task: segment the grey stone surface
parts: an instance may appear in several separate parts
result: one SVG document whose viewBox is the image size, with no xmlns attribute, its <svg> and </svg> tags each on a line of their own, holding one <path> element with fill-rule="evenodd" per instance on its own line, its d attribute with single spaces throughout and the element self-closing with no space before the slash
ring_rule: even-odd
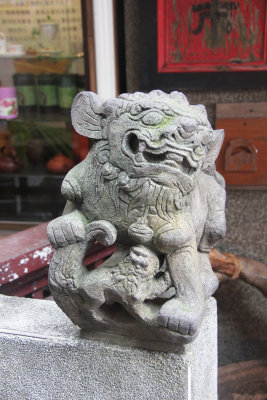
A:
<svg viewBox="0 0 267 400">
<path fill-rule="evenodd" d="M 57 306 L 53 301 L 48 301 L 0 296 L 0 398 L 6 400 L 135 400 L 217 400 L 217 341 L 216 318 L 216 302 L 212 298 L 208 301 L 207 310 L 200 332 L 195 341 L 181 348 L 177 347 L 175 352 L 159 352 L 113 344 L 107 336 L 101 341 L 80 339 L 80 332 Z M 188 366 L 191 371 L 188 376 Z"/>
<path fill-rule="evenodd" d="M 218 302 L 218 312 L 219 334 L 218 338 L 219 356 L 219 365 L 224 365 L 232 362 L 245 361 L 254 359 L 267 358 L 267 299 L 256 289 L 241 281 L 230 281 L 222 284 L 215 295 Z M 227 233 L 225 238 L 220 244 L 220 249 L 224 251 L 242 255 L 259 261 L 267 265 L 267 191 L 228 191 L 226 205 Z"/>
<path fill-rule="evenodd" d="M 84 329 L 129 335 L 149 339 L 156 337 L 159 341 L 187 343 L 195 339 L 203 318 L 206 300 L 213 294 L 219 283 L 211 268 L 209 257 L 210 250 L 225 233 L 225 197 L 224 180 L 216 171 L 215 162 L 220 150 L 224 135 L 223 130 L 213 130 L 207 118 L 205 107 L 201 105 L 190 105 L 185 95 L 177 91 L 167 94 L 159 90 L 154 90 L 148 93 L 124 93 L 117 98 L 104 100 L 92 92 L 81 92 L 75 98 L 72 107 L 72 124 L 78 133 L 92 139 L 92 147 L 84 161 L 74 167 L 66 176 L 62 185 L 62 193 L 68 202 L 62 217 L 57 218 L 48 225 L 48 236 L 55 251 L 49 270 L 50 287 L 56 301 L 72 320 Z M 84 256 L 95 240 L 106 246 L 117 244 L 117 251 L 97 269 L 88 271 L 83 264 Z"/>
<path fill-rule="evenodd" d="M 219 366 L 234 362 L 244 361 L 256 359 L 267 359 L 267 299 L 256 289 L 241 281 L 230 281 L 222 284 L 215 295 L 218 302 L 218 350 Z"/>
<path fill-rule="evenodd" d="M 267 191 L 252 191 L 228 190 L 227 193 L 226 209 L 227 229 L 226 237 L 219 243 L 219 248 L 223 250 L 255 259 L 267 265 Z"/>
</svg>

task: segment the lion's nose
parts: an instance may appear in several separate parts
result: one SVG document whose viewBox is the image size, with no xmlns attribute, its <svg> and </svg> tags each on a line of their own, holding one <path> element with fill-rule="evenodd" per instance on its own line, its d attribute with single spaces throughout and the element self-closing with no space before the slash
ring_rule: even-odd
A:
<svg viewBox="0 0 267 400">
<path fill-rule="evenodd" d="M 167 139 L 173 141 L 177 141 L 179 137 L 179 135 L 176 127 L 167 127 L 169 128 L 165 130 L 160 133 L 160 139 Z"/>
</svg>

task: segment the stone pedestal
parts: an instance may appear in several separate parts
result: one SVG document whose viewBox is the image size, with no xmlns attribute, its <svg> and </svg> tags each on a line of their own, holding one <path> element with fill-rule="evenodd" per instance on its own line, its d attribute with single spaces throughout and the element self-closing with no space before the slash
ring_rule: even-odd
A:
<svg viewBox="0 0 267 400">
<path fill-rule="evenodd" d="M 82 338 L 78 327 L 74 326 L 72 323 L 53 301 L 49 301 L 0 296 L 0 398 L 7 400 L 133 400 L 217 400 L 217 322 L 216 303 L 213 298 L 209 299 L 206 315 L 199 334 L 194 342 L 183 347 L 169 348 L 164 347 L 165 352 L 143 349 L 147 345 L 141 342 L 130 343 L 127 338 L 104 335 L 89 339 Z M 160 343 L 156 342 L 154 347 L 160 349 Z"/>
</svg>

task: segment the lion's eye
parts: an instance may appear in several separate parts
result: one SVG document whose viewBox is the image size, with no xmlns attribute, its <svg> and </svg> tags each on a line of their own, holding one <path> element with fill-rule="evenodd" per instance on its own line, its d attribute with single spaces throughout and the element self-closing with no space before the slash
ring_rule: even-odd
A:
<svg viewBox="0 0 267 400">
<path fill-rule="evenodd" d="M 194 119 L 187 117 L 183 117 L 180 119 L 180 123 L 182 127 L 182 130 L 178 132 L 180 133 L 182 137 L 187 138 L 192 136 L 196 130 L 197 126 L 196 127 L 196 122 Z"/>
<path fill-rule="evenodd" d="M 143 124 L 152 126 L 159 125 L 165 120 L 165 118 L 161 113 L 153 111 L 146 113 L 141 119 L 141 120 L 143 123 Z"/>
</svg>

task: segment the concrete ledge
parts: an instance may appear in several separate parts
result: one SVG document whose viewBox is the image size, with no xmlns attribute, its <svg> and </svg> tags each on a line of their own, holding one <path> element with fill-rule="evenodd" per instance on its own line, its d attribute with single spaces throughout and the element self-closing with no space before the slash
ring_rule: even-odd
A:
<svg viewBox="0 0 267 400">
<path fill-rule="evenodd" d="M 111 343 L 113 338 L 107 342 L 103 336 L 100 340 L 85 339 L 80 337 L 80 331 L 63 313 L 53 301 L 49 301 L 0 296 L 0 398 L 6 400 L 142 400 L 217 400 L 217 322 L 216 303 L 214 299 L 209 300 L 206 316 L 200 334 L 194 342 L 172 352 L 162 352 L 130 347 L 125 342 L 125 338 L 121 338 L 124 345 Z"/>
</svg>

